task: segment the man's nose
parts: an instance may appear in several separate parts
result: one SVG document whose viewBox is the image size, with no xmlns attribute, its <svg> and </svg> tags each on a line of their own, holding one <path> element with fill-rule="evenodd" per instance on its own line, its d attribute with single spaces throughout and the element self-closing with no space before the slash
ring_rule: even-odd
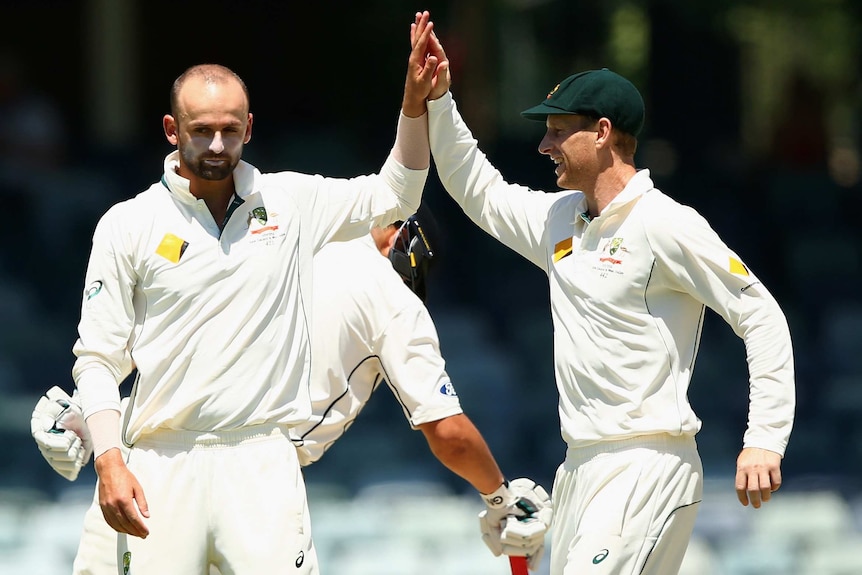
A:
<svg viewBox="0 0 862 575">
<path fill-rule="evenodd" d="M 213 138 L 209 147 L 210 151 L 219 154 L 224 150 L 224 145 L 222 137 L 220 132 L 215 132 Z"/>
</svg>

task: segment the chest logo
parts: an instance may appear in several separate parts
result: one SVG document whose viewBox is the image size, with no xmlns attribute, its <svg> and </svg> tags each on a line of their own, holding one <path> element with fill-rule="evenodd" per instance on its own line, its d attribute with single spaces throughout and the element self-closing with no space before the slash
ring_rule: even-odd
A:
<svg viewBox="0 0 862 575">
<path fill-rule="evenodd" d="M 188 242 L 171 233 L 166 233 L 156 250 L 156 254 L 161 256 L 173 263 L 178 263 L 180 259 L 189 245 Z"/>
<path fill-rule="evenodd" d="M 555 244 L 554 248 L 553 259 L 554 263 L 555 263 L 572 253 L 572 248 L 573 240 L 571 237 Z"/>
<path fill-rule="evenodd" d="M 615 237 L 610 240 L 603 248 L 602 253 L 603 254 L 599 259 L 600 262 L 616 265 L 621 264 L 623 256 L 628 250 L 623 245 L 623 238 Z"/>
<path fill-rule="evenodd" d="M 266 224 L 268 220 L 268 215 L 266 209 L 263 207 L 258 207 L 253 209 L 249 215 L 249 222 L 253 218 L 262 226 Z"/>
<path fill-rule="evenodd" d="M 256 207 L 248 215 L 248 220 L 250 232 L 253 235 L 271 236 L 279 228 L 277 220 L 277 213 L 269 214 L 265 207 Z"/>
</svg>

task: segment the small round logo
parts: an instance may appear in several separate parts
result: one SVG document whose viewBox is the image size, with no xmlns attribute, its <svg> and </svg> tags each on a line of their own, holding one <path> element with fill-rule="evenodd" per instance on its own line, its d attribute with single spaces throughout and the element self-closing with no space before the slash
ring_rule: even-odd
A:
<svg viewBox="0 0 862 575">
<path fill-rule="evenodd" d="M 593 557 L 592 562 L 593 564 L 597 564 L 601 563 L 604 559 L 606 559 L 609 554 L 609 550 L 607 549 L 602 549 L 598 554 Z"/>
<path fill-rule="evenodd" d="M 453 397 L 457 396 L 457 394 L 452 383 L 448 382 L 441 386 L 439 391 L 444 395 L 448 396 Z"/>
<path fill-rule="evenodd" d="M 304 561 L 304 552 L 300 551 L 295 562 L 295 567 L 299 568 L 303 565 Z"/>
</svg>

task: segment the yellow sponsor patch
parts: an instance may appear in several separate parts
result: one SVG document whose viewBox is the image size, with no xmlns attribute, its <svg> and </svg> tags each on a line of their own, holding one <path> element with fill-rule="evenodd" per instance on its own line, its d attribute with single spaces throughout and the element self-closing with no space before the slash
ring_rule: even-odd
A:
<svg viewBox="0 0 862 575">
<path fill-rule="evenodd" d="M 743 263 L 734 257 L 730 257 L 729 262 L 729 271 L 734 274 L 745 276 L 749 276 L 749 271 Z"/>
<path fill-rule="evenodd" d="M 157 254 L 174 263 L 178 263 L 185 250 L 188 246 L 188 243 L 177 236 L 167 233 L 163 238 L 156 251 Z"/>
<path fill-rule="evenodd" d="M 572 238 L 569 238 L 558 243 L 554 247 L 554 251 L 553 260 L 555 263 L 572 252 Z"/>
</svg>

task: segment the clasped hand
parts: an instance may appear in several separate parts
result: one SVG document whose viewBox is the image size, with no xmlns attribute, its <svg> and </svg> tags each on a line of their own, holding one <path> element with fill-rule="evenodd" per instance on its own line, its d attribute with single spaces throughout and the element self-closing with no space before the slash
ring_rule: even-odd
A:
<svg viewBox="0 0 862 575">
<path fill-rule="evenodd" d="M 550 527 L 553 515 L 552 501 L 547 492 L 539 485 L 527 478 L 518 478 L 502 486 L 492 494 L 481 494 L 487 508 L 479 514 L 479 522 L 483 540 L 495 556 L 503 554 L 511 556 L 526 556 L 530 571 L 538 570 L 544 550 L 545 535 Z"/>
</svg>

